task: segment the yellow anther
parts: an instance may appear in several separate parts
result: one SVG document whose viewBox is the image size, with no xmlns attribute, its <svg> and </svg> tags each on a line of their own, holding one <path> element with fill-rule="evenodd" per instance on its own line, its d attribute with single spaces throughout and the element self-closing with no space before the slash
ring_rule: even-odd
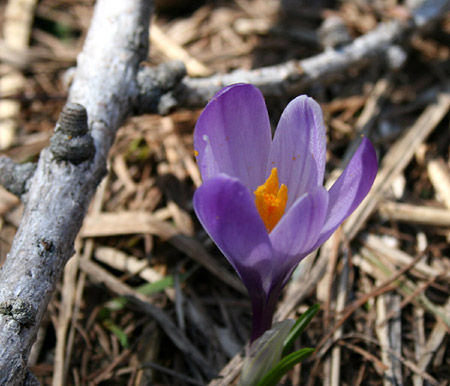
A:
<svg viewBox="0 0 450 386">
<path fill-rule="evenodd" d="M 277 172 L 277 168 L 273 167 L 270 175 L 264 184 L 260 185 L 255 191 L 255 203 L 258 211 L 265 225 L 268 232 L 270 233 L 284 213 L 288 197 L 288 192 L 287 187 L 283 184 L 278 189 L 279 184 Z"/>
</svg>

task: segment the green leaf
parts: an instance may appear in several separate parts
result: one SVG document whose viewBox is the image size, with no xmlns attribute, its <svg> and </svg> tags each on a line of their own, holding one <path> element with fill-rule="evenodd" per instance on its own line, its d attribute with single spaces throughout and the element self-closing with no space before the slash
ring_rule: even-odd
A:
<svg viewBox="0 0 450 386">
<path fill-rule="evenodd" d="M 110 319 L 108 319 L 103 321 L 103 324 L 105 327 L 107 329 L 117 337 L 120 343 L 123 348 L 127 348 L 128 346 L 128 338 L 125 332 L 117 325 Z"/>
<path fill-rule="evenodd" d="M 116 297 L 106 302 L 104 308 L 103 306 L 102 310 L 115 311 L 119 311 L 125 308 L 126 305 L 128 301 L 125 297 Z"/>
<path fill-rule="evenodd" d="M 286 356 L 294 343 L 303 332 L 308 325 L 320 309 L 319 303 L 312 306 L 300 316 L 294 325 L 291 329 L 289 334 L 283 343 L 284 347 L 282 357 Z"/>
<path fill-rule="evenodd" d="M 163 291 L 168 288 L 173 287 L 174 283 L 174 279 L 172 275 L 168 275 L 163 278 L 159 280 L 152 283 L 146 283 L 136 288 L 136 291 L 144 295 L 149 296 Z M 125 297 L 117 297 L 112 299 L 105 304 L 105 307 L 112 311 L 118 311 L 123 309 L 127 305 L 128 301 Z"/>
<path fill-rule="evenodd" d="M 247 353 L 243 366 L 239 386 L 253 386 L 272 368 L 282 359 L 283 343 L 289 333 L 291 328 L 294 324 L 294 320 L 287 319 L 281 322 L 276 323 L 251 345 Z"/>
<path fill-rule="evenodd" d="M 149 296 L 163 291 L 166 289 L 174 286 L 174 278 L 172 275 L 168 275 L 163 278 L 152 283 L 147 283 L 137 288 L 137 291 L 147 296 Z M 181 281 L 184 280 L 184 276 L 181 280 Z"/>
<path fill-rule="evenodd" d="M 286 356 L 271 369 L 257 384 L 257 386 L 276 386 L 282 377 L 294 366 L 310 356 L 316 349 L 310 348 L 304 348 Z"/>
</svg>

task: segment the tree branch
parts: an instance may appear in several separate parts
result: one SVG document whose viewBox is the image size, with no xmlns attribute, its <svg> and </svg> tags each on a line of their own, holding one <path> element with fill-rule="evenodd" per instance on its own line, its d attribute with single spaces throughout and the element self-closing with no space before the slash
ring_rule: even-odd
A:
<svg viewBox="0 0 450 386">
<path fill-rule="evenodd" d="M 82 115 L 83 105 L 87 111 L 90 136 L 83 127 L 82 119 L 77 123 L 83 131 L 71 133 L 58 129 L 49 148 L 43 150 L 33 176 L 29 182 L 25 211 L 8 257 L 0 272 L 0 385 L 18 385 L 23 383 L 25 378 L 32 379 L 26 369 L 27 359 L 41 320 L 65 264 L 73 253 L 74 240 L 80 228 L 89 203 L 100 181 L 106 172 L 106 159 L 117 129 L 131 111 L 139 95 L 139 91 L 136 80 L 140 62 L 145 59 L 148 51 L 148 34 L 151 2 L 147 0 L 99 0 L 96 6 L 91 25 L 83 50 L 78 58 L 78 67 L 74 82 L 69 93 L 69 101 L 76 104 L 66 106 Z M 21 194 L 24 189 L 18 188 L 15 193 Z M 63 113 L 59 122 L 63 127 Z"/>
<path fill-rule="evenodd" d="M 188 108 L 204 106 L 220 89 L 228 85 L 241 82 L 250 83 L 259 88 L 266 97 L 299 94 L 311 85 L 318 82 L 325 83 L 344 77 L 347 71 L 362 68 L 375 60 L 382 60 L 391 61 L 390 48 L 400 42 L 405 42 L 412 32 L 416 32 L 437 20 L 449 6 L 450 0 L 424 0 L 422 5 L 411 12 L 411 18 L 407 21 L 393 21 L 380 23 L 376 29 L 356 39 L 350 44 L 336 50 L 331 49 L 312 57 L 301 60 L 293 60 L 277 65 L 251 70 L 236 70 L 227 74 L 217 74 L 207 78 L 193 78 L 185 77 L 174 93 L 177 106 Z"/>
</svg>

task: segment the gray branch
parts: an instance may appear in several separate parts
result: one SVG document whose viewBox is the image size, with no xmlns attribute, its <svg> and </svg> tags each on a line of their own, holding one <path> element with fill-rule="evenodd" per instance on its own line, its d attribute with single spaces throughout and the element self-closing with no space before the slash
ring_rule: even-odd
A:
<svg viewBox="0 0 450 386">
<path fill-rule="evenodd" d="M 180 107 L 200 107 L 205 105 L 214 95 L 218 91 L 225 86 L 235 83 L 243 82 L 252 84 L 259 88 L 266 97 L 275 97 L 285 95 L 297 95 L 315 83 L 328 83 L 339 78 L 345 77 L 349 69 L 361 69 L 375 60 L 383 60 L 390 64 L 392 60 L 392 52 L 391 47 L 406 41 L 410 34 L 426 27 L 437 20 L 449 6 L 450 0 L 425 0 L 420 7 L 413 11 L 408 21 L 393 21 L 380 23 L 376 29 L 356 39 L 352 43 L 337 49 L 330 49 L 313 57 L 301 60 L 293 60 L 277 65 L 251 70 L 236 70 L 227 74 L 217 74 L 207 78 L 193 78 L 185 77 L 175 91 L 176 105 Z"/>
<path fill-rule="evenodd" d="M 26 363 L 40 323 L 65 264 L 74 251 L 74 240 L 80 228 L 89 203 L 99 183 L 106 172 L 106 159 L 117 129 L 136 104 L 140 92 L 136 80 L 140 62 L 146 59 L 148 48 L 148 36 L 151 0 L 98 0 L 91 25 L 83 50 L 78 58 L 78 66 L 74 82 L 69 93 L 69 104 L 61 116 L 50 147 L 43 150 L 34 173 L 30 173 L 21 183 L 16 177 L 17 186 L 10 184 L 9 189 L 18 194 L 23 194 L 26 189 L 24 181 L 32 175 L 28 183 L 25 211 L 10 252 L 0 272 L 0 385 L 19 385 L 32 378 L 27 372 Z M 11 168 L 11 176 L 20 167 L 3 158 L 0 163 Z M 89 132 L 85 124 L 86 117 L 82 105 L 87 109 Z M 74 114 L 75 122 L 66 119 L 68 114 Z M 74 131 L 67 131 L 67 125 L 72 125 Z"/>
<path fill-rule="evenodd" d="M 171 61 L 154 68 L 144 67 L 139 71 L 137 79 L 139 90 L 139 97 L 137 107 L 137 113 L 156 113 L 164 115 L 169 113 L 173 109 L 177 107 L 177 103 L 173 91 L 186 74 L 186 69 L 184 64 L 180 61 Z"/>
</svg>

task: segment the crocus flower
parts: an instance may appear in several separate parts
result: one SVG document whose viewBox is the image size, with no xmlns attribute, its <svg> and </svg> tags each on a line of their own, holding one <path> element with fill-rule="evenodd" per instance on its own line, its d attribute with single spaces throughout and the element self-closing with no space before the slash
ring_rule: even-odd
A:
<svg viewBox="0 0 450 386">
<path fill-rule="evenodd" d="M 268 115 L 263 96 L 257 88 L 248 84 L 237 84 L 225 88 L 216 94 L 199 117 L 194 134 L 194 146 L 203 183 L 194 194 L 194 209 L 202 225 L 239 275 L 248 290 L 252 307 L 252 342 L 271 327 L 276 301 L 298 263 L 306 256 L 321 245 L 356 208 L 367 194 L 373 183 L 378 168 L 374 148 L 365 137 L 340 177 L 328 191 L 323 186 L 326 157 L 326 136 L 321 109 L 314 100 L 306 96 L 299 96 L 289 103 L 281 117 L 273 141 Z"/>
</svg>

